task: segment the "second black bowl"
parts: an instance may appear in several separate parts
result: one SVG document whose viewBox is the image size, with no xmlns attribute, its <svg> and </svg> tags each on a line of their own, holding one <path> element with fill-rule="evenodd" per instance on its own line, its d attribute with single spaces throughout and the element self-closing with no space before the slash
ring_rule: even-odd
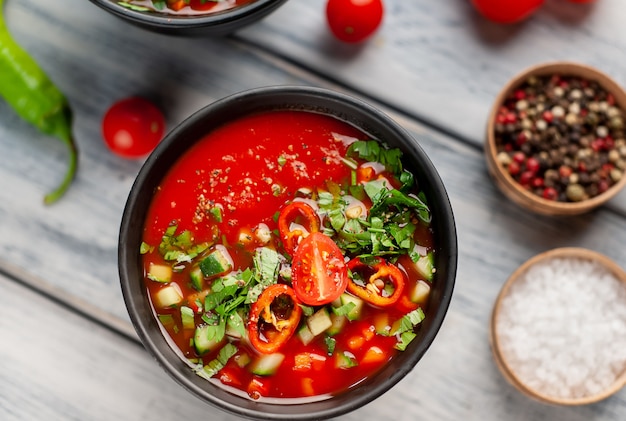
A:
<svg viewBox="0 0 626 421">
<path fill-rule="evenodd" d="M 246 4 L 218 12 L 208 12 L 203 14 L 185 15 L 176 15 L 157 12 L 132 9 L 121 5 L 119 0 L 89 0 L 94 4 L 106 11 L 126 21 L 138 26 L 155 32 L 178 35 L 226 35 L 255 22 L 261 19 L 272 12 L 288 0 L 256 0 Z"/>
</svg>

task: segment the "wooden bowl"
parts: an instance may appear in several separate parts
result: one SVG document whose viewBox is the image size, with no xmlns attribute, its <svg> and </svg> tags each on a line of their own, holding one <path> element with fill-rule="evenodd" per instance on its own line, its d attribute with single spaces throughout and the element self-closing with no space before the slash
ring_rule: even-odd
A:
<svg viewBox="0 0 626 421">
<path fill-rule="evenodd" d="M 574 215 L 588 212 L 615 196 L 626 183 L 626 175 L 603 193 L 578 202 L 571 202 L 548 200 L 541 197 L 525 188 L 513 178 L 497 158 L 498 153 L 495 132 L 497 115 L 500 108 L 509 94 L 519 87 L 531 76 L 546 76 L 550 75 L 575 76 L 596 82 L 607 91 L 613 95 L 617 107 L 626 113 L 626 92 L 610 77 L 598 70 L 589 66 L 570 62 L 555 62 L 535 66 L 524 70 L 507 83 L 498 95 L 490 112 L 488 120 L 485 153 L 488 169 L 495 183 L 508 198 L 519 205 L 538 214 L 553 215 Z"/>
<path fill-rule="evenodd" d="M 490 323 L 489 340 L 495 362 L 500 371 L 507 381 L 524 394 L 534 399 L 544 403 L 559 405 L 583 405 L 600 401 L 617 392 L 626 384 L 626 355 L 623 361 L 623 369 L 610 386 L 604 388 L 600 392 L 578 397 L 558 397 L 530 384 L 527 374 L 522 376 L 518 366 L 516 366 L 510 350 L 506 351 L 503 336 L 503 328 L 500 324 L 504 306 L 513 286 L 521 281 L 532 267 L 538 264 L 547 262 L 551 259 L 572 258 L 599 264 L 610 274 L 620 282 L 626 285 L 626 272 L 619 267 L 614 261 L 599 253 L 583 248 L 558 248 L 539 254 L 527 261 L 515 270 L 503 286 L 495 302 Z M 584 320 L 585 312 L 600 311 L 597 307 L 593 309 L 582 309 L 580 317 Z M 553 315 L 556 311 L 551 309 L 549 314 Z M 615 341 L 614 336 L 609 341 Z M 576 369 L 574 363 L 571 369 Z"/>
</svg>

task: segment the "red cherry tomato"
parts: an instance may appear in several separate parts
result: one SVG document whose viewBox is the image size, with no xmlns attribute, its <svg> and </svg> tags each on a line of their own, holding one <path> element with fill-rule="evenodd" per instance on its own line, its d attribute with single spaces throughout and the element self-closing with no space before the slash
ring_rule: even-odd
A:
<svg viewBox="0 0 626 421">
<path fill-rule="evenodd" d="M 341 251 L 331 238 L 320 232 L 313 232 L 301 241 L 296 250 L 292 264 L 292 285 L 298 299 L 308 305 L 314 306 L 327 304 L 339 297 L 346 289 L 348 281 L 347 266 Z"/>
<path fill-rule="evenodd" d="M 362 41 L 371 36 L 381 24 L 384 12 L 382 0 L 328 0 L 326 9 L 327 21 L 330 29 L 336 38 L 342 41 L 350 43 L 354 43 Z"/>
<path fill-rule="evenodd" d="M 137 158 L 145 155 L 153 150 L 163 137 L 165 124 L 163 115 L 157 107 L 147 100 L 139 97 L 131 97 L 119 101 L 113 104 L 106 113 L 102 122 L 102 131 L 104 140 L 111 151 L 120 156 L 127 158 Z"/>
<path fill-rule="evenodd" d="M 472 3 L 477 10 L 488 19 L 498 23 L 514 23 L 522 20 L 528 17 L 544 3 L 544 0 L 472 0 Z"/>
</svg>

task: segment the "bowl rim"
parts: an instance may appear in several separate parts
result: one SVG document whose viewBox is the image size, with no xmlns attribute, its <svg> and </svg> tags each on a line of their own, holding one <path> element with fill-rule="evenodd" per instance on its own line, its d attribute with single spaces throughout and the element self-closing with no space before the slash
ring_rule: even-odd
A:
<svg viewBox="0 0 626 421">
<path fill-rule="evenodd" d="M 598 402 L 605 399 L 614 394 L 626 385 L 626 368 L 616 379 L 612 385 L 598 394 L 579 398 L 560 398 L 548 395 L 536 390 L 529 386 L 519 378 L 500 350 L 496 326 L 499 312 L 502 307 L 502 301 L 507 295 L 512 285 L 533 266 L 541 262 L 557 258 L 578 258 L 599 263 L 623 283 L 626 284 L 626 272 L 613 260 L 604 254 L 590 249 L 579 247 L 560 247 L 540 253 L 527 260 L 512 273 L 503 285 L 494 303 L 489 324 L 489 343 L 495 363 L 504 378 L 517 389 L 527 396 L 543 403 L 568 406 L 584 405 Z"/>
<path fill-rule="evenodd" d="M 148 157 L 134 181 L 123 212 L 118 243 L 118 269 L 123 297 L 132 323 L 143 345 L 172 378 L 204 401 L 230 413 L 250 418 L 295 420 L 324 419 L 339 416 L 363 406 L 389 390 L 413 369 L 431 345 L 442 325 L 451 301 L 456 275 L 458 255 L 456 230 L 452 208 L 446 190 L 436 169 L 419 144 L 401 126 L 380 110 L 352 96 L 323 88 L 294 85 L 278 85 L 251 89 L 227 96 L 198 110 L 171 131 Z M 174 157 L 171 153 L 177 138 L 195 136 L 192 145 L 211 130 L 202 124 L 207 117 L 226 114 L 233 120 L 248 113 L 246 104 L 256 111 L 279 109 L 295 109 L 331 115 L 355 126 L 358 119 L 365 119 L 371 127 L 356 126 L 369 135 L 373 128 L 391 134 L 391 138 L 385 137 L 385 142 L 396 141 L 401 144 L 389 146 L 401 147 L 411 161 L 419 161 L 420 167 L 415 175 L 417 180 L 427 178 L 429 184 L 421 189 L 438 193 L 426 196 L 441 231 L 436 255 L 437 279 L 444 284 L 431 299 L 438 300 L 439 307 L 431 312 L 427 309 L 427 319 L 418 331 L 418 340 L 410 344 L 406 351 L 395 358 L 403 363 L 394 369 L 389 363 L 373 376 L 345 393 L 317 402 L 294 405 L 276 405 L 269 403 L 255 402 L 229 394 L 228 401 L 223 400 L 227 392 L 194 374 L 178 355 L 172 360 L 174 351 L 160 332 L 156 334 L 156 319 L 148 305 L 143 282 L 137 282 L 139 261 L 138 246 L 148 205 L 142 196 L 146 194 L 146 186 L 156 186 L 165 174 L 158 169 L 161 160 L 174 162 L 188 149 L 185 148 Z M 296 408 L 307 410 L 299 413 L 285 412 L 285 408 Z M 223 125 L 224 121 L 208 125 L 211 129 Z"/>
<path fill-rule="evenodd" d="M 205 28 L 215 28 L 250 23 L 255 19 L 266 15 L 288 0 L 255 0 L 249 3 L 219 12 L 194 15 L 178 15 L 154 12 L 145 12 L 135 10 L 119 5 L 117 0 L 89 0 L 93 3 L 117 16 L 128 20 L 134 23 L 153 28 L 161 28 L 167 31 L 189 30 Z"/>
<path fill-rule="evenodd" d="M 612 78 L 607 74 L 596 68 L 586 64 L 569 61 L 554 61 L 535 65 L 528 67 L 517 74 L 505 84 L 499 92 L 490 110 L 486 130 L 486 147 L 484 148 L 488 169 L 496 184 L 509 199 L 521 206 L 541 214 L 554 215 L 575 215 L 587 212 L 605 203 L 619 193 L 626 184 L 626 175 L 606 191 L 592 198 L 579 202 L 563 202 L 551 201 L 538 196 L 521 187 L 519 183 L 507 172 L 502 167 L 497 160 L 497 151 L 495 139 L 495 121 L 499 108 L 509 93 L 524 82 L 528 77 L 533 75 L 540 76 L 551 75 L 556 73 L 581 77 L 598 82 L 601 86 L 614 95 L 615 101 L 626 114 L 626 91 Z"/>
</svg>

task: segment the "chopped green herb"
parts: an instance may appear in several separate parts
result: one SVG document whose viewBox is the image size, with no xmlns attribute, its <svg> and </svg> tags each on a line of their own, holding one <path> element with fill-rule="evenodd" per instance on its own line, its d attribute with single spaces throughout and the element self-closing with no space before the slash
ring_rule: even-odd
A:
<svg viewBox="0 0 626 421">
<path fill-rule="evenodd" d="M 222 211 L 220 207 L 216 206 L 211 208 L 210 208 L 209 212 L 215 221 L 220 222 L 222 222 Z"/>
<path fill-rule="evenodd" d="M 336 341 L 333 337 L 327 336 L 325 336 L 325 344 L 327 349 L 327 353 L 328 355 L 332 355 L 334 353 L 336 345 Z"/>
<path fill-rule="evenodd" d="M 310 315 L 314 314 L 315 310 L 313 307 L 300 304 L 300 306 L 302 310 L 304 316 L 312 316 Z"/>
<path fill-rule="evenodd" d="M 197 370 L 196 373 L 205 378 L 210 378 L 217 374 L 222 368 L 224 368 L 229 359 L 235 355 L 238 351 L 237 347 L 230 343 L 226 343 L 220 350 L 217 357 L 206 365 Z"/>
<path fill-rule="evenodd" d="M 348 302 L 338 307 L 332 307 L 332 312 L 338 316 L 348 316 L 352 310 L 357 306 L 354 302 Z"/>
<path fill-rule="evenodd" d="M 406 331 L 401 334 L 399 340 L 394 346 L 395 349 L 402 351 L 404 351 L 411 341 L 416 337 L 415 333 L 410 331 Z"/>
<path fill-rule="evenodd" d="M 378 142 L 374 140 L 370 140 L 368 141 L 358 141 L 351 144 L 347 152 L 347 156 L 351 157 L 355 157 L 371 162 L 377 162 L 383 164 L 387 170 L 398 176 L 402 171 L 402 165 L 401 160 L 402 152 L 398 149 L 386 149 Z"/>
<path fill-rule="evenodd" d="M 140 254 L 146 254 L 152 252 L 154 249 L 154 247 L 144 242 L 142 242 L 140 246 Z"/>
</svg>

